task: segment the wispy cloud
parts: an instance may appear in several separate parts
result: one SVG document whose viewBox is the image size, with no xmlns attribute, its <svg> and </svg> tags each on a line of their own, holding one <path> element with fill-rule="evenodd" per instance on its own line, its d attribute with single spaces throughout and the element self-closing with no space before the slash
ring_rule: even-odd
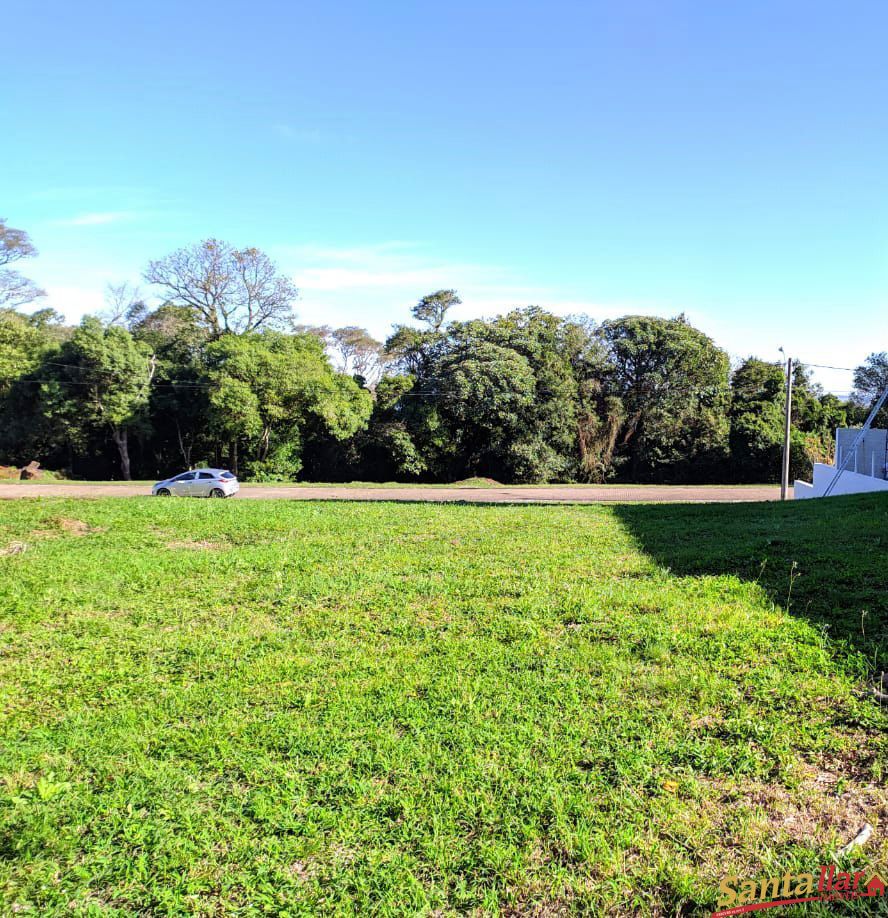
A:
<svg viewBox="0 0 888 918">
<path fill-rule="evenodd" d="M 369 245 L 334 247 L 311 245 L 280 247 L 273 252 L 284 268 L 291 272 L 301 294 L 298 310 L 304 321 L 322 324 L 363 324 L 376 335 L 385 336 L 393 323 L 409 321 L 409 308 L 423 295 L 441 288 L 456 288 L 463 304 L 454 310 L 452 318 L 464 319 L 501 313 L 519 306 L 539 305 L 561 314 L 584 313 L 598 319 L 632 311 L 615 304 L 604 304 L 571 297 L 563 292 L 530 283 L 513 271 L 494 264 L 441 259 L 430 256 L 420 244 L 407 241 L 388 241 Z"/>
<path fill-rule="evenodd" d="M 290 140 L 304 143 L 315 144 L 321 142 L 324 135 L 320 130 L 313 128 L 299 128 L 286 123 L 277 123 L 272 126 L 272 131 L 280 137 Z"/>
<path fill-rule="evenodd" d="M 119 211 L 109 211 L 107 212 L 95 212 L 85 213 L 66 218 L 61 218 L 53 221 L 56 225 L 63 226 L 79 227 L 104 225 L 123 221 L 133 219 L 135 215 L 131 212 Z"/>
<path fill-rule="evenodd" d="M 71 185 L 69 186 L 53 186 L 35 190 L 29 195 L 33 200 L 53 202 L 81 202 L 81 207 L 85 201 L 113 197 L 122 197 L 142 199 L 148 199 L 152 194 L 152 189 L 144 186 L 130 185 Z"/>
<path fill-rule="evenodd" d="M 419 291 L 419 295 L 434 287 L 453 286 L 457 283 L 489 281 L 503 273 L 494 266 L 448 261 L 429 257 L 415 243 L 401 241 L 393 241 L 363 246 L 343 247 L 304 246 L 291 247 L 286 250 L 286 260 L 294 266 L 296 283 L 306 291 L 350 291 L 369 288 L 387 288 Z"/>
<path fill-rule="evenodd" d="M 76 322 L 83 316 L 87 314 L 95 314 L 104 308 L 104 283 L 98 283 L 92 287 L 85 287 L 58 285 L 47 285 L 47 303 L 65 314 L 69 321 Z"/>
</svg>

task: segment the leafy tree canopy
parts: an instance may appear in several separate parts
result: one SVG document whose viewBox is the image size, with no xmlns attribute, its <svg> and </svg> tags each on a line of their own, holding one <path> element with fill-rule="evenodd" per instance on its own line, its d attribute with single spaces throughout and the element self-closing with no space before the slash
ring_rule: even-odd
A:
<svg viewBox="0 0 888 918">
<path fill-rule="evenodd" d="M 610 364 L 606 377 L 607 390 L 621 402 L 625 418 L 621 431 L 618 458 L 628 462 L 632 479 L 645 480 L 683 463 L 687 471 L 697 463 L 719 461 L 726 454 L 728 434 L 729 357 L 706 335 L 689 324 L 685 318 L 666 319 L 644 316 L 629 316 L 602 324 L 599 335 L 607 350 Z"/>
<path fill-rule="evenodd" d="M 856 368 L 854 376 L 854 400 L 866 411 L 870 410 L 875 402 L 888 385 L 888 352 L 871 353 L 864 363 Z M 883 427 L 888 427 L 888 405 L 880 411 L 875 422 L 876 426 Z"/>
<path fill-rule="evenodd" d="M 439 290 L 421 298 L 411 311 L 414 318 L 418 321 L 428 324 L 431 330 L 436 331 L 440 330 L 449 311 L 455 306 L 460 305 L 462 301 L 457 295 L 455 290 Z"/>
<path fill-rule="evenodd" d="M 353 435 L 366 421 L 371 412 L 372 397 L 351 379 L 333 371 L 324 354 L 322 343 L 312 335 L 287 335 L 275 332 L 220 337 L 207 346 L 205 356 L 212 424 L 226 439 L 243 442 L 247 450 L 247 461 L 256 473 L 293 474 L 300 468 L 299 449 L 307 430 L 319 426 L 339 441 Z"/>
</svg>

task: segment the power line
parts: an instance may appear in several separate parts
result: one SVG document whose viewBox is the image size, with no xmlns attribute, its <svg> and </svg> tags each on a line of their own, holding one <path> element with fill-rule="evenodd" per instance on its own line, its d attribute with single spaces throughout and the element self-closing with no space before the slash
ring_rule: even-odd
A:
<svg viewBox="0 0 888 918">
<path fill-rule="evenodd" d="M 89 381 L 50 379 L 31 379 L 19 378 L 15 380 L 15 385 L 26 384 L 38 385 L 87 386 L 92 386 L 97 384 Z M 152 382 L 148 385 L 152 388 L 171 388 L 175 389 L 182 388 L 211 389 L 216 387 L 211 384 L 205 384 L 174 381 L 163 383 Z"/>
<path fill-rule="evenodd" d="M 856 368 L 840 367 L 799 361 L 805 367 L 843 371 L 850 372 L 856 372 Z"/>
</svg>

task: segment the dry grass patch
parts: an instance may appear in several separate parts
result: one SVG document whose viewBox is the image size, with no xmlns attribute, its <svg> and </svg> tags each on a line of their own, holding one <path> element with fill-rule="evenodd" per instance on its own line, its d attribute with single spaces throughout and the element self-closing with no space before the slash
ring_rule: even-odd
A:
<svg viewBox="0 0 888 918">
<path fill-rule="evenodd" d="M 205 540 L 175 540 L 166 543 L 166 547 L 170 549 L 179 550 L 212 551 L 219 551 L 230 547 L 225 543 L 219 541 Z"/>
<path fill-rule="evenodd" d="M 712 796 L 702 806 L 718 831 L 720 847 L 735 851 L 750 847 L 750 842 L 754 837 L 764 846 L 802 845 L 831 853 L 854 838 L 865 823 L 873 825 L 875 834 L 865 854 L 875 862 L 884 862 L 888 857 L 888 789 L 871 781 L 861 781 L 849 776 L 849 769 L 821 765 L 804 764 L 796 767 L 800 778 L 799 786 L 791 789 L 779 783 L 749 779 L 699 778 L 699 784 L 708 790 Z M 744 864 L 747 873 L 760 869 L 760 864 Z M 726 866 L 720 863 L 718 867 L 723 872 Z"/>
<path fill-rule="evenodd" d="M 80 537 L 107 531 L 105 527 L 94 527 L 80 519 L 64 517 L 58 517 L 49 521 L 51 528 L 36 529 L 31 534 L 37 539 L 50 539 L 57 538 L 65 534 Z"/>
<path fill-rule="evenodd" d="M 61 517 L 57 519 L 56 523 L 59 528 L 66 532 L 76 535 L 85 535 L 93 530 L 88 524 L 81 520 Z"/>
</svg>

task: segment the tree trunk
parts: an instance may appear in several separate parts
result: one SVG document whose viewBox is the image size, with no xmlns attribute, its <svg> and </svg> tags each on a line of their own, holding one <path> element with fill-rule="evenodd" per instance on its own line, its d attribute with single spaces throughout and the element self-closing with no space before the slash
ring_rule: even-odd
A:
<svg viewBox="0 0 888 918">
<path fill-rule="evenodd" d="M 235 438 L 230 441 L 229 450 L 229 467 L 231 472 L 236 476 L 238 476 L 238 458 L 237 439 Z"/>
<path fill-rule="evenodd" d="M 187 469 L 191 469 L 191 460 L 192 444 L 190 443 L 186 446 L 178 420 L 175 420 L 179 447 Z"/>
<path fill-rule="evenodd" d="M 122 428 L 112 427 L 112 434 L 114 441 L 118 448 L 120 454 L 121 468 L 124 480 L 131 480 L 130 462 L 128 446 L 128 432 L 126 428 Z"/>
</svg>

